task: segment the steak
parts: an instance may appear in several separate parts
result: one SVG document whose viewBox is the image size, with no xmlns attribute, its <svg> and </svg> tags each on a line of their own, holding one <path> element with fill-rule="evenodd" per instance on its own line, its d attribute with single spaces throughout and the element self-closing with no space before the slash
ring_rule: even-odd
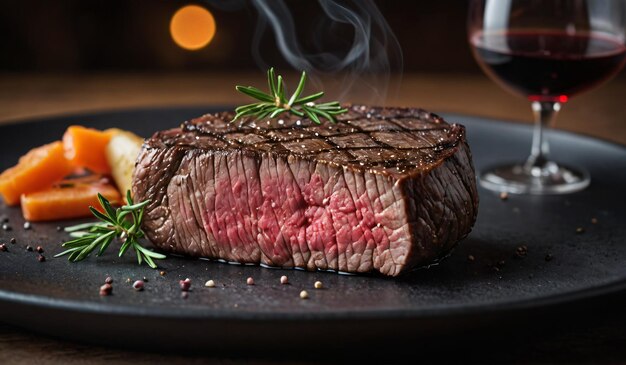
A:
<svg viewBox="0 0 626 365">
<path fill-rule="evenodd" d="M 150 200 L 145 212 L 143 226 L 147 236 L 155 246 L 167 252 L 234 262 L 354 273 L 377 272 L 390 276 L 435 263 L 447 255 L 470 231 L 477 216 L 478 198 L 472 161 L 463 126 L 446 123 L 441 117 L 420 109 L 371 107 L 354 105 L 334 123 L 315 124 L 310 120 L 291 115 L 269 120 L 244 119 L 230 124 L 234 113 L 227 112 L 207 115 L 185 122 L 178 128 L 158 132 L 146 141 L 138 158 L 133 178 L 133 193 L 137 201 Z"/>
</svg>

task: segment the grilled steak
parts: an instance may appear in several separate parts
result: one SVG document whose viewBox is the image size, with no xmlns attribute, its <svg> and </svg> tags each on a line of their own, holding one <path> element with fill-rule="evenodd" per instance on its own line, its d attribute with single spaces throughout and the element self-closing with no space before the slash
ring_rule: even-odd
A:
<svg viewBox="0 0 626 365">
<path fill-rule="evenodd" d="M 352 272 L 377 271 L 386 275 L 395 276 L 410 269 L 431 264 L 446 256 L 457 243 L 469 233 L 476 219 L 478 200 L 472 161 L 463 126 L 447 123 L 438 116 L 418 109 L 351 106 L 348 113 L 339 116 L 337 124 L 316 125 L 309 120 L 291 116 L 269 120 L 244 120 L 230 124 L 233 113 L 210 114 L 184 123 L 179 128 L 158 132 L 147 140 L 137 162 L 133 180 L 133 192 L 137 200 L 151 199 L 144 217 L 145 232 L 154 245 L 165 251 L 242 263 L 254 263 L 271 266 Z"/>
</svg>

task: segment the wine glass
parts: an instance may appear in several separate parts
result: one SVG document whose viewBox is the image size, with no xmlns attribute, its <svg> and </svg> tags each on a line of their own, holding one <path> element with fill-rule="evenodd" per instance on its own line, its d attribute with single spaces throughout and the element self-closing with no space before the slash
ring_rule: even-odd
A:
<svg viewBox="0 0 626 365">
<path fill-rule="evenodd" d="M 596 86 L 609 79 L 619 72 L 626 60 L 625 32 L 626 16 L 626 0 L 470 0 L 468 31 L 469 41 L 475 57 L 485 73 L 504 88 L 530 100 L 535 119 L 535 124 L 530 157 L 525 162 L 498 166 L 482 172 L 479 177 L 482 186 L 492 190 L 516 193 L 545 194 L 560 194 L 578 191 L 587 187 L 590 181 L 589 174 L 583 169 L 554 162 L 549 157 L 549 147 L 544 132 L 553 122 L 559 110 L 572 96 Z"/>
</svg>

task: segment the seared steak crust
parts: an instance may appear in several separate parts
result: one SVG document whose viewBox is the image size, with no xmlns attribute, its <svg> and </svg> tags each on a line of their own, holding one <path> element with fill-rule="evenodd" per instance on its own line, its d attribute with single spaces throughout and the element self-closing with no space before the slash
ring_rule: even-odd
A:
<svg viewBox="0 0 626 365">
<path fill-rule="evenodd" d="M 243 120 L 231 124 L 232 113 L 211 114 L 183 123 L 180 128 L 158 132 L 146 142 L 137 162 L 133 182 L 133 192 L 137 200 L 151 199 L 144 220 L 144 228 L 149 239 L 159 248 L 171 252 L 244 263 L 257 263 L 273 266 L 352 272 L 379 272 L 392 277 L 412 268 L 431 264 L 448 254 L 455 245 L 470 232 L 477 215 L 478 199 L 472 161 L 463 126 L 445 123 L 442 118 L 419 109 L 351 106 L 348 113 L 340 116 L 337 124 L 316 125 L 309 120 L 290 116 L 268 120 Z"/>
</svg>

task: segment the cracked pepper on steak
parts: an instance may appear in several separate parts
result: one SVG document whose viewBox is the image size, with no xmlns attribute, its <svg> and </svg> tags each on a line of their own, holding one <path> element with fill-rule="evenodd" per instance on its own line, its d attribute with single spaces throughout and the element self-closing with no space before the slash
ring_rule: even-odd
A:
<svg viewBox="0 0 626 365">
<path fill-rule="evenodd" d="M 145 211 L 144 230 L 154 245 L 167 252 L 244 263 L 253 263 L 279 267 L 297 267 L 309 270 L 332 270 L 355 273 L 376 272 L 391 276 L 434 263 L 444 257 L 470 232 L 477 216 L 478 198 L 471 154 L 465 139 L 465 127 L 446 123 L 441 117 L 420 109 L 406 108 L 384 108 L 355 105 L 337 119 L 337 125 L 327 121 L 319 125 L 292 115 L 266 120 L 243 119 L 229 124 L 233 116 L 230 112 L 210 114 L 185 122 L 178 128 L 158 132 L 146 141 L 137 161 L 133 179 L 133 192 L 137 201 L 151 200 Z"/>
</svg>

